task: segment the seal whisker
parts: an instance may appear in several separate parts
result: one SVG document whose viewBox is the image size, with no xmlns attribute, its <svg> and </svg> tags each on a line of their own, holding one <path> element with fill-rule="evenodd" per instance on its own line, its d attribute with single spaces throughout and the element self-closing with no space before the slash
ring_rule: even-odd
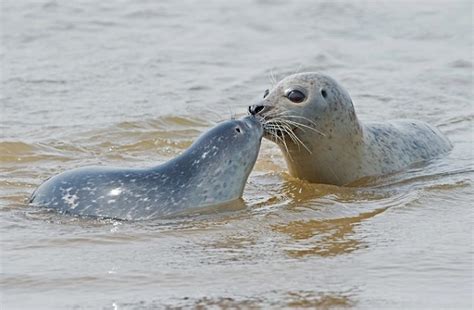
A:
<svg viewBox="0 0 474 310">
<path fill-rule="evenodd" d="M 306 120 L 311 123 L 315 125 L 317 125 L 314 121 L 310 119 L 303 116 L 297 115 L 292 114 L 292 111 L 278 111 L 276 112 L 272 112 L 274 113 L 270 115 L 281 116 L 286 116 L 294 118 L 301 118 Z"/>
<path fill-rule="evenodd" d="M 286 111 L 274 111 L 276 112 L 272 112 L 265 115 L 264 117 L 275 117 L 282 116 L 287 114 Z"/>
<path fill-rule="evenodd" d="M 292 162 L 293 160 L 293 159 L 290 152 L 289 151 L 288 147 L 284 138 L 281 138 L 281 142 L 282 141 L 285 148 L 287 152 L 287 153 L 289 156 Z M 283 130 L 279 130 L 282 131 L 283 133 Z"/>
<path fill-rule="evenodd" d="M 325 134 L 318 130 L 312 127 L 298 122 L 287 120 L 285 120 L 286 122 L 295 126 L 303 130 L 304 131 L 303 127 L 304 128 L 306 128 L 315 132 L 323 136 L 327 136 Z"/>
<path fill-rule="evenodd" d="M 286 125 L 283 121 L 279 121 L 278 120 L 279 124 L 283 130 L 282 131 L 283 135 L 285 132 L 288 136 L 293 142 L 295 144 L 299 147 L 297 148 L 300 149 L 299 143 L 297 139 L 296 141 L 294 137 L 295 136 L 291 129 L 291 128 L 287 123 Z"/>
<path fill-rule="evenodd" d="M 302 116 L 290 114 L 292 112 L 290 111 L 278 111 L 276 112 L 268 113 L 268 114 L 263 116 L 264 118 L 273 117 L 277 117 L 286 116 L 290 118 L 298 118 L 303 119 L 316 126 L 317 126 L 317 123 L 310 119 Z"/>
<path fill-rule="evenodd" d="M 289 136 L 293 141 L 294 143 L 298 145 L 298 149 L 300 144 L 302 146 L 311 154 L 313 153 L 309 150 L 309 149 L 302 141 L 292 130 L 288 130 L 287 132 Z"/>
<path fill-rule="evenodd" d="M 270 123 L 266 123 L 265 125 L 264 123 L 264 128 L 270 135 L 272 139 L 273 137 L 276 141 L 279 138 L 276 132 L 277 129 L 276 125 Z"/>
<path fill-rule="evenodd" d="M 282 111 L 275 113 L 279 116 L 286 116 L 290 118 L 297 118 L 302 119 L 307 121 L 315 126 L 319 125 L 314 121 L 306 117 L 298 115 L 291 114 L 291 111 Z"/>
<path fill-rule="evenodd" d="M 317 127 L 317 123 L 305 117 L 296 115 L 288 115 L 289 113 L 289 111 L 284 111 L 280 113 L 275 113 L 271 115 L 274 117 L 282 116 L 286 116 L 289 118 L 297 118 L 305 120 L 316 127 Z M 323 132 L 313 127 L 297 122 L 293 120 L 293 121 L 295 124 L 294 125 L 298 124 L 302 126 L 312 130 L 317 133 L 325 137 L 326 137 L 326 134 Z M 289 122 L 291 120 L 285 119 L 285 121 Z"/>
<path fill-rule="evenodd" d="M 302 63 L 300 63 L 294 72 L 293 75 L 299 73 L 302 67 Z"/>
<path fill-rule="evenodd" d="M 271 123 L 269 122 L 265 124 L 265 129 L 270 131 L 272 136 L 272 138 L 273 136 L 278 144 L 278 141 L 282 143 L 280 144 L 283 145 L 290 159 L 290 160 L 294 161 L 290 153 L 286 142 L 284 138 L 284 135 L 287 130 L 285 129 L 279 124 L 272 119 Z M 282 137 L 278 136 L 278 135 L 276 131 L 277 129 L 282 135 Z"/>
<path fill-rule="evenodd" d="M 312 153 L 309 149 L 301 140 L 291 129 L 291 127 L 287 120 L 283 119 L 277 119 L 279 118 L 271 120 L 275 123 L 278 124 L 279 128 L 283 128 L 285 129 L 281 131 L 285 133 L 290 137 L 290 138 L 298 147 L 298 149 L 300 145 L 304 147 L 311 155 Z"/>
<path fill-rule="evenodd" d="M 289 115 L 290 118 L 295 118 L 302 119 L 307 121 L 311 124 L 315 126 L 319 125 L 314 121 L 310 119 L 303 116 L 293 115 Z"/>
<path fill-rule="evenodd" d="M 290 135 L 294 136 L 294 138 L 308 151 L 311 155 L 312 153 L 312 152 L 301 140 L 294 132 L 291 132 Z"/>
<path fill-rule="evenodd" d="M 270 72 L 270 76 L 272 83 L 272 87 L 277 84 L 277 80 L 274 74 L 273 69 L 271 69 Z"/>
</svg>

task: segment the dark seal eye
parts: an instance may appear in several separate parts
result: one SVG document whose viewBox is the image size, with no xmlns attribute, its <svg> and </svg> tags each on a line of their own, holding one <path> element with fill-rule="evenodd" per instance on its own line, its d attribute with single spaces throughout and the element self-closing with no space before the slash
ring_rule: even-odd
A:
<svg viewBox="0 0 474 310">
<path fill-rule="evenodd" d="M 235 128 L 236 132 L 241 133 L 241 129 L 238 127 Z"/>
<path fill-rule="evenodd" d="M 267 97 L 269 93 L 269 89 L 266 89 L 264 93 L 263 98 L 266 98 Z"/>
<path fill-rule="evenodd" d="M 325 98 L 327 97 L 327 93 L 323 88 L 321 91 L 321 95 Z"/>
<path fill-rule="evenodd" d="M 291 101 L 295 103 L 300 103 L 305 100 L 306 96 L 301 91 L 297 90 L 291 90 L 287 93 L 286 97 Z"/>
</svg>

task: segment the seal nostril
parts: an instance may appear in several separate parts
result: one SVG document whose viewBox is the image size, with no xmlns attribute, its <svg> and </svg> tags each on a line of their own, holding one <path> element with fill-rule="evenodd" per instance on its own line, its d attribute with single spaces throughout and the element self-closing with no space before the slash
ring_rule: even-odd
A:
<svg viewBox="0 0 474 310">
<path fill-rule="evenodd" d="M 264 110 L 265 106 L 261 105 L 251 105 L 253 106 L 249 106 L 249 112 L 251 115 L 255 115 L 259 113 Z"/>
<path fill-rule="evenodd" d="M 264 93 L 263 98 L 266 98 L 267 97 L 269 93 L 269 89 L 266 89 Z"/>
</svg>

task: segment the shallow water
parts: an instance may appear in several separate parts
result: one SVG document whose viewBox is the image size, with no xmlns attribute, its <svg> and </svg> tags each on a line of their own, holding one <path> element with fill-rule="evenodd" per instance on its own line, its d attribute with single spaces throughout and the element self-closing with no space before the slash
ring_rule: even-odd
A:
<svg viewBox="0 0 474 310">
<path fill-rule="evenodd" d="M 1 285 L 1 309 L 150 309 L 166 307 L 288 307 L 377 309 L 472 308 L 473 302 L 472 120 L 472 5 L 469 1 L 423 2 L 387 1 L 383 2 L 283 1 L 164 1 L 70 2 L 6 0 L 2 2 L 1 96 L 0 189 Z M 278 148 L 266 140 L 241 201 L 221 210 L 161 221 L 127 222 L 73 218 L 30 208 L 24 204 L 30 194 L 45 178 L 64 170 L 85 165 L 148 166 L 166 161 L 186 149 L 198 135 L 217 122 L 245 112 L 246 106 L 257 101 L 271 85 L 271 75 L 279 79 L 292 72 L 323 71 L 340 81 L 350 91 L 362 120 L 381 120 L 393 118 L 418 118 L 439 126 L 454 144 L 454 150 L 447 156 L 390 176 L 363 180 L 354 188 L 304 183 L 289 176 Z"/>
</svg>

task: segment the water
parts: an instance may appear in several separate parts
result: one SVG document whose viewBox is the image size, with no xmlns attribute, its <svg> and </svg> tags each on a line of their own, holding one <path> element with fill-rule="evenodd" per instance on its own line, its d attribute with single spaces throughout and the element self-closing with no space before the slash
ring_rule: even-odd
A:
<svg viewBox="0 0 474 310">
<path fill-rule="evenodd" d="M 378 309 L 471 308 L 473 304 L 473 240 L 472 67 L 472 4 L 468 1 L 377 1 L 338 2 L 328 1 L 134 1 L 98 2 L 16 1 L 2 1 L 1 75 L 0 212 L 2 309 L 150 309 L 168 307 L 252 307 L 275 308 L 288 307 Z M 73 218 L 30 208 L 24 204 L 31 192 L 46 178 L 67 169 L 86 165 L 149 166 L 168 160 L 186 149 L 198 135 L 220 120 L 245 113 L 246 106 L 256 102 L 271 85 L 271 78 L 304 71 L 321 71 L 331 75 L 351 92 L 360 119 L 418 118 L 439 126 L 455 145 L 450 155 L 390 176 L 364 180 L 355 188 L 309 184 L 288 176 L 279 148 L 266 140 L 241 202 L 222 210 L 164 221 L 130 222 Z"/>
</svg>

